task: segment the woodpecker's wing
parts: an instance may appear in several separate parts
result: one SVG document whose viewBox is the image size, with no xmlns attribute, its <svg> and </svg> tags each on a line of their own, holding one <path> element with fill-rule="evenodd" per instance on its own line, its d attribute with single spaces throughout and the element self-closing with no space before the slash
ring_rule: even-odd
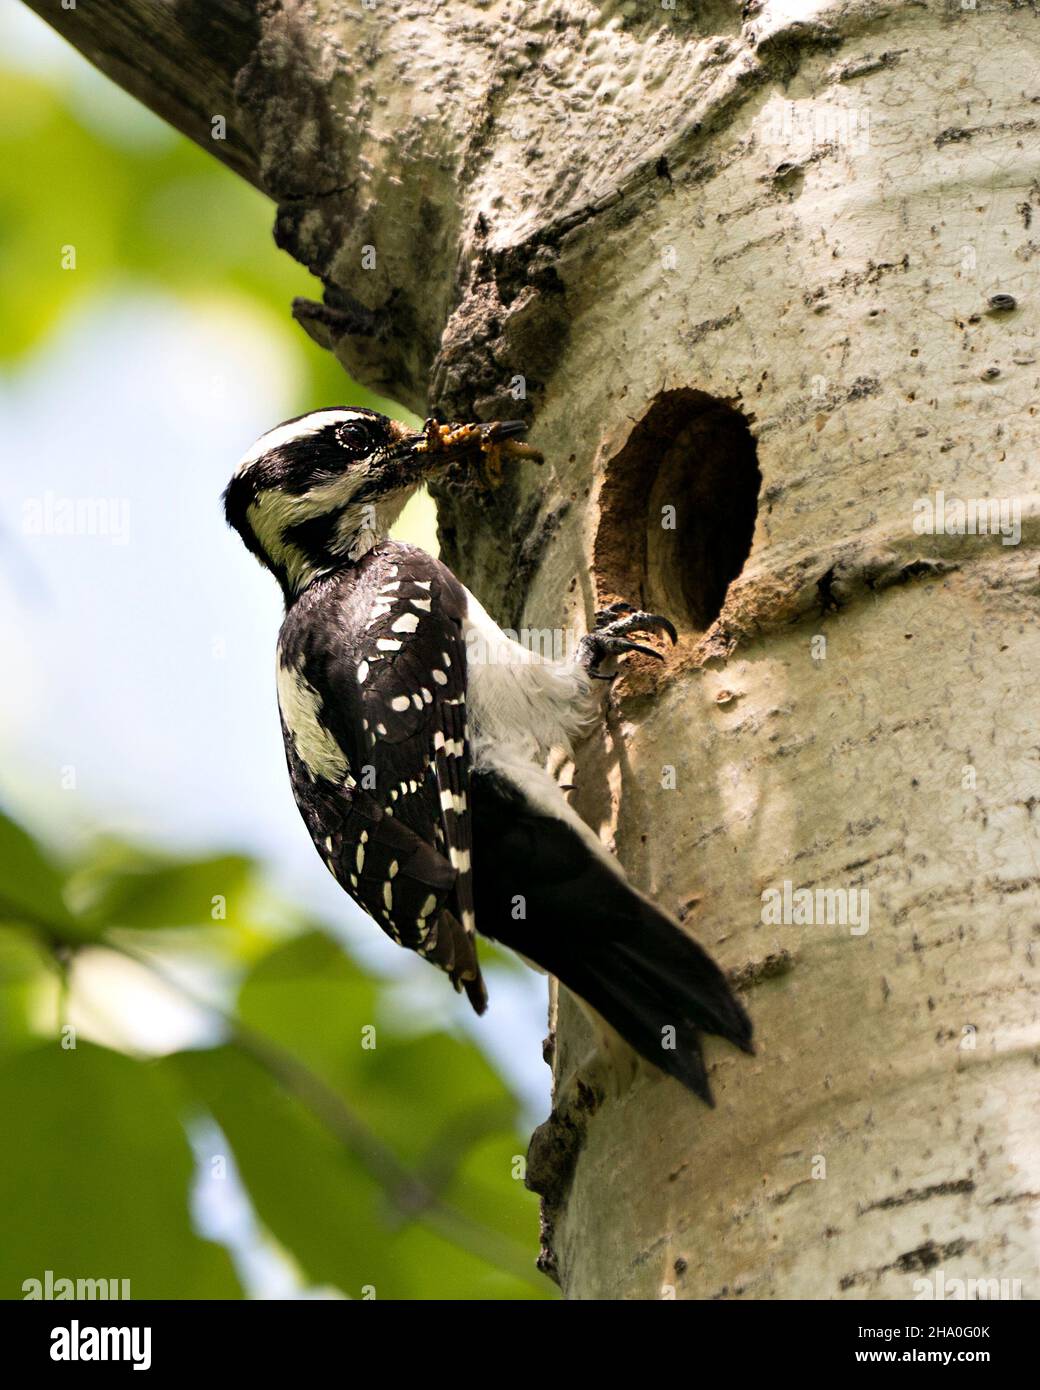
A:
<svg viewBox="0 0 1040 1390">
<path fill-rule="evenodd" d="M 377 785 L 386 785 L 393 813 L 445 854 L 456 873 L 453 900 L 448 904 L 471 937 L 475 928 L 470 857 L 472 836 L 468 798 L 470 757 L 466 713 L 466 658 L 463 630 L 466 593 L 445 567 L 418 549 L 397 547 L 386 560 L 386 578 L 381 584 L 366 627 L 366 640 L 356 672 L 361 691 L 363 728 L 377 773 Z"/>
<path fill-rule="evenodd" d="M 477 962 L 470 853 L 469 758 L 466 717 L 465 592 L 443 564 L 415 548 L 383 542 L 361 561 L 347 581 L 334 585 L 322 602 L 321 621 L 310 620 L 310 634 L 335 634 L 304 661 L 321 699 L 321 721 L 347 755 L 353 784 L 338 791 L 351 805 L 342 853 L 330 857 L 319 831 L 327 833 L 328 809 L 311 835 L 341 883 L 393 938 L 441 966 L 480 1012 L 487 1001 Z M 296 789 L 302 811 L 309 793 L 306 787 Z"/>
</svg>

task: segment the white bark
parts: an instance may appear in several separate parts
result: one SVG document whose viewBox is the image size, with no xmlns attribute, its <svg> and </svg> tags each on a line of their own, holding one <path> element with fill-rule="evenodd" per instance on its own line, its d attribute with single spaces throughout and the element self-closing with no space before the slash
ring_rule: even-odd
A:
<svg viewBox="0 0 1040 1390">
<path fill-rule="evenodd" d="M 359 378 L 414 407 L 460 417 L 518 413 L 509 382 L 523 375 L 546 470 L 529 469 L 490 498 L 443 498 L 444 555 L 506 625 L 585 624 L 599 599 L 668 597 L 689 630 L 663 673 L 636 667 L 617 688 L 607 734 L 582 758 L 579 808 L 613 845 L 635 879 L 673 910 L 745 985 L 760 1050 L 753 1061 L 709 1042 L 718 1109 L 711 1113 L 661 1077 L 641 1077 L 618 1099 L 577 1085 L 589 1038 L 572 1001 L 561 1001 L 557 1043 L 558 1112 L 533 1146 L 532 1179 L 546 1194 L 548 1257 L 569 1297 L 915 1297 L 917 1279 L 1021 1279 L 1024 1297 L 1038 1294 L 1038 772 L 1036 407 L 1038 50 L 1033 11 L 1008 5 L 766 3 L 685 8 L 583 3 L 261 4 L 254 37 L 206 82 L 234 95 L 241 168 L 277 199 L 280 242 L 326 278 L 326 307 L 299 305 L 297 315 Z M 752 551 L 716 625 L 698 632 L 698 556 L 748 494 L 738 415 L 750 421 L 762 483 Z M 1006 499 L 1020 508 L 1022 538 L 916 534 L 914 503 L 941 488 L 951 499 Z M 869 890 L 869 930 L 762 922 L 764 890 L 794 887 Z M 187 22 L 162 50 L 190 87 L 194 38 Z M 148 100 L 151 67 L 123 54 L 120 79 Z M 206 139 L 204 91 L 180 123 Z M 660 507 L 678 505 L 678 530 L 662 532 Z M 143 31 L 160 5 L 131 0 Z M 35 0 L 75 40 L 73 20 Z"/>
</svg>

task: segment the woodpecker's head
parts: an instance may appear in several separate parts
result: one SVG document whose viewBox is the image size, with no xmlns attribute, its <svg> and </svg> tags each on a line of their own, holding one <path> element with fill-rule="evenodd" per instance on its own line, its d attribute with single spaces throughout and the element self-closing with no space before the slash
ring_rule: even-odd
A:
<svg viewBox="0 0 1040 1390">
<path fill-rule="evenodd" d="M 328 407 L 285 422 L 262 436 L 239 464 L 224 494 L 226 518 L 247 546 L 278 579 L 289 603 L 315 578 L 362 557 L 387 532 L 418 485 L 445 465 L 490 449 L 524 431 L 522 421 L 470 426 L 443 426 L 430 421 L 418 432 L 369 409 Z"/>
</svg>

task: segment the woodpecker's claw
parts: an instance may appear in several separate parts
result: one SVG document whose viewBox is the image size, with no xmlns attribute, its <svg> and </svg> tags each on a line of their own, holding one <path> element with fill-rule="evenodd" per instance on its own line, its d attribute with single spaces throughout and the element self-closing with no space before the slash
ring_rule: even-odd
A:
<svg viewBox="0 0 1040 1390">
<path fill-rule="evenodd" d="M 528 426 L 527 422 L 522 420 L 511 420 L 507 421 L 497 421 L 481 426 L 482 437 L 490 442 L 495 442 L 522 436 L 527 432 Z"/>
<path fill-rule="evenodd" d="M 613 680 L 616 673 L 608 675 L 600 673 L 598 668 L 605 659 L 633 652 L 638 652 L 663 661 L 662 653 L 648 646 L 628 640 L 628 635 L 634 633 L 665 634 L 674 645 L 677 641 L 677 633 L 673 624 L 662 615 L 647 613 L 623 602 L 617 602 L 596 613 L 594 631 L 583 638 L 579 646 L 579 659 L 590 678 Z"/>
<path fill-rule="evenodd" d="M 614 635 L 625 635 L 632 632 L 661 633 L 667 635 L 673 645 L 677 642 L 677 632 L 671 621 L 662 615 L 648 613 L 623 602 L 617 602 L 604 609 L 596 612 L 595 630 Z"/>
</svg>

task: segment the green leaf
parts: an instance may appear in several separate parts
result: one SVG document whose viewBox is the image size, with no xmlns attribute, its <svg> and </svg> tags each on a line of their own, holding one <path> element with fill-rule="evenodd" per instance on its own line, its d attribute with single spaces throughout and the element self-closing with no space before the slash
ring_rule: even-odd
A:
<svg viewBox="0 0 1040 1390">
<path fill-rule="evenodd" d="M 255 1061 L 230 1047 L 167 1057 L 164 1064 L 176 1068 L 196 1100 L 212 1114 L 229 1141 L 240 1174 L 260 1218 L 272 1235 L 295 1257 L 309 1282 L 335 1287 L 348 1296 L 405 1299 L 537 1298 L 537 1281 L 526 1280 L 402 1217 L 362 1164 L 299 1100 L 287 1094 Z M 536 1223 L 533 1212 L 528 1228 L 528 1247 L 533 1271 Z M 546 1280 L 545 1296 L 551 1296 L 551 1287 Z"/>
<path fill-rule="evenodd" d="M 537 1200 L 516 1180 L 513 1157 L 527 1147 L 515 1129 L 516 1102 L 477 1046 L 443 1033 L 402 1037 L 383 1004 L 379 982 L 368 979 L 332 939 L 314 932 L 275 947 L 249 974 L 240 992 L 238 1015 L 245 1026 L 305 1065 L 373 1135 L 432 1190 L 482 1226 L 492 1242 L 507 1236 L 521 1268 L 506 1271 L 400 1214 L 362 1161 L 299 1100 L 289 1095 L 254 1061 L 232 1047 L 170 1059 L 230 1140 L 246 1187 L 263 1221 L 315 1283 L 329 1283 L 354 1297 L 371 1285 L 380 1297 L 532 1298 L 538 1227 Z M 523 1263 L 529 1256 L 531 1275 L 523 1278 Z"/>
<path fill-rule="evenodd" d="M 320 932 L 310 932 L 281 944 L 263 957 L 248 974 L 240 990 L 237 1015 L 247 1025 L 291 1051 L 334 1087 L 349 1081 L 362 1051 L 363 1030 L 376 1024 L 378 1005 L 378 983 L 363 973 L 335 941 Z"/>
<path fill-rule="evenodd" d="M 0 1051 L 7 1051 L 17 1046 L 27 1045 L 32 1036 L 31 1022 L 34 1002 L 41 987 L 45 986 L 49 977 L 48 961 L 36 936 L 26 928 L 0 926 Z"/>
<path fill-rule="evenodd" d="M 0 986 L 24 984 L 37 980 L 46 965 L 38 940 L 29 929 L 15 926 L 0 926 Z"/>
<path fill-rule="evenodd" d="M 20 1053 L 0 1065 L 0 1113 L 8 1120 L 0 1157 L 0 1209 L 3 1213 L 3 1236 L 0 1242 L 0 1298 L 24 1298 L 23 1282 L 53 1272 L 55 1278 L 129 1280 L 132 1299 L 237 1297 L 241 1294 L 226 1251 L 200 1238 L 192 1229 L 188 1209 L 194 1161 L 175 1104 L 176 1094 L 159 1067 L 84 1043 L 68 1051 L 55 1042 Z"/>
<path fill-rule="evenodd" d="M 402 1288 L 394 1273 L 387 1243 L 389 1231 L 380 1191 L 357 1161 L 253 1060 L 228 1047 L 205 1051 L 187 1052 L 165 1060 L 179 1072 L 196 1102 L 212 1114 L 230 1143 L 241 1176 L 260 1217 L 272 1234 L 295 1256 L 311 1283 L 332 1285 L 357 1298 L 367 1283 Z"/>
<path fill-rule="evenodd" d="M 253 870 L 250 860 L 238 855 L 220 855 L 198 860 L 173 860 L 129 850 L 124 846 L 107 846 L 74 876 L 69 889 L 92 930 L 98 931 L 111 926 L 145 929 L 209 926 L 216 922 L 224 924 L 242 917 Z"/>
<path fill-rule="evenodd" d="M 479 1110 L 497 1128 L 512 1131 L 518 1106 L 484 1054 L 469 1040 L 444 1033 L 402 1034 L 391 1013 L 382 1004 L 377 982 L 364 975 L 334 940 L 319 933 L 309 933 L 276 947 L 253 968 L 241 987 L 237 1012 L 242 1021 L 307 1063 L 329 1085 L 347 1095 L 372 1128 L 404 1158 L 422 1157 L 449 1125 Z"/>
<path fill-rule="evenodd" d="M 0 812 L 0 921 L 23 921 L 53 929 L 59 935 L 75 933 L 77 928 L 62 895 L 63 876 L 44 854 L 25 830 Z"/>
</svg>

